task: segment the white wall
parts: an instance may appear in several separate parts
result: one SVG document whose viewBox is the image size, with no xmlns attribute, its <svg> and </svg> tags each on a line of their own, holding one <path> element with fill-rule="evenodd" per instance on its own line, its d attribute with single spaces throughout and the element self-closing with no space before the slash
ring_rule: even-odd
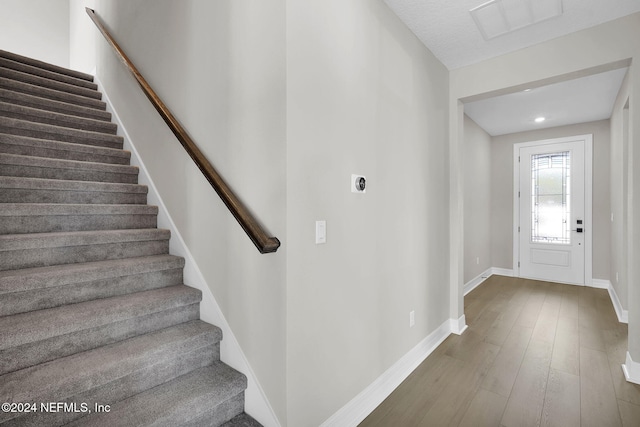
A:
<svg viewBox="0 0 640 427">
<path fill-rule="evenodd" d="M 640 58 L 640 12 L 616 20 L 473 65 L 450 71 L 450 106 L 449 117 L 455 122 L 450 125 L 450 144 L 452 153 L 458 153 L 464 142 L 459 131 L 460 115 L 460 100 L 469 100 L 527 88 L 609 69 L 611 64 L 618 65 L 634 61 L 629 70 L 631 102 L 630 108 L 631 146 L 640 146 L 640 132 L 634 132 L 633 124 L 640 123 L 640 109 L 636 106 L 640 95 L 640 86 L 636 83 L 640 78 L 640 68 L 637 63 Z M 631 286 L 628 290 L 629 318 L 629 351 L 634 361 L 640 360 L 640 288 Z M 640 150 L 633 150 L 630 185 L 632 189 L 632 213 L 629 219 L 631 224 L 640 224 L 640 197 L 636 194 L 640 189 Z M 631 226 L 633 250 L 630 254 L 630 264 L 633 270 L 628 283 L 638 283 L 640 279 L 640 227 Z M 451 245 L 462 245 L 456 230 L 464 223 L 460 210 L 452 209 Z M 453 155 L 451 159 L 452 183 L 462 179 L 463 173 L 461 169 L 462 161 L 460 155 Z M 452 274 L 451 292 L 459 298 L 455 302 L 460 305 L 462 299 L 460 295 L 463 284 L 461 279 Z M 453 186 L 452 207 L 463 203 L 464 188 Z"/>
<path fill-rule="evenodd" d="M 492 186 L 491 177 L 493 168 L 491 159 L 492 149 L 491 136 L 465 114 L 464 119 L 464 186 L 465 190 L 464 205 L 464 283 L 467 283 L 493 266 L 492 251 L 492 216 L 494 208 L 492 201 Z"/>
<path fill-rule="evenodd" d="M 447 70 L 380 0 L 322 0 L 302 1 L 287 1 L 287 247 L 287 364 L 288 426 L 317 426 L 357 395 L 411 349 L 449 318 L 448 259 Z M 366 194 L 351 194 L 349 184 L 351 173 L 365 174 L 368 184 Z M 315 220 L 327 220 L 327 244 L 314 244 Z M 409 329 L 409 311 L 415 310 L 416 326 Z"/>
<path fill-rule="evenodd" d="M 491 185 L 493 190 L 492 209 L 492 250 L 495 267 L 513 269 L 513 145 L 519 143 L 588 134 L 593 134 L 593 230 L 593 277 L 597 279 L 609 280 L 610 248 L 610 148 L 610 130 L 609 119 L 595 122 L 524 132 L 493 137 L 492 148 L 492 172 Z"/>
<path fill-rule="evenodd" d="M 12 52 L 64 67 L 69 67 L 69 0 L 0 0 L 0 49 Z"/>
<path fill-rule="evenodd" d="M 286 421 L 286 327 L 286 259 L 288 248 L 286 224 L 285 0 L 272 0 L 267 2 L 190 0 L 177 2 L 170 0 L 137 0 L 123 1 L 97 0 L 95 8 L 121 45 L 228 183 L 271 233 L 284 243 L 276 254 L 261 255 L 250 241 L 102 38 L 98 42 L 97 73 L 126 127 L 177 227 L 189 248 L 278 417 Z"/>
</svg>

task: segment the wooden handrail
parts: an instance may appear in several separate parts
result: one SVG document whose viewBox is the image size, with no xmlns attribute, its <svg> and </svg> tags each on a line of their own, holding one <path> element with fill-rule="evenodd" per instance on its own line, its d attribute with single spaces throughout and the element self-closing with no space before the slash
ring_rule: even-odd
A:
<svg viewBox="0 0 640 427">
<path fill-rule="evenodd" d="M 281 242 L 275 237 L 270 237 L 250 212 L 232 191 L 191 138 L 183 127 L 151 87 L 132 62 L 113 38 L 93 9 L 87 7 L 86 11 L 107 41 L 113 48 L 118 56 L 134 77 L 147 97 L 164 120 L 181 144 L 215 190 L 257 248 L 261 254 L 275 252 L 279 247 Z"/>
</svg>

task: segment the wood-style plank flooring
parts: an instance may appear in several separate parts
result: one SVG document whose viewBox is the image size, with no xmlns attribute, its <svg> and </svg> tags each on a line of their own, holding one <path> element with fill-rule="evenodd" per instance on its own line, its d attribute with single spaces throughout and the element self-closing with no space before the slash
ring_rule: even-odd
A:
<svg viewBox="0 0 640 427">
<path fill-rule="evenodd" d="M 607 291 L 603 290 L 500 276 L 493 276 L 465 297 L 465 312 L 468 328 L 462 336 L 451 335 L 380 405 L 361 423 L 360 427 L 467 426 L 515 426 L 604 427 L 609 426 L 640 427 L 640 386 L 626 382 L 621 367 L 627 352 L 627 325 L 618 322 Z"/>
</svg>

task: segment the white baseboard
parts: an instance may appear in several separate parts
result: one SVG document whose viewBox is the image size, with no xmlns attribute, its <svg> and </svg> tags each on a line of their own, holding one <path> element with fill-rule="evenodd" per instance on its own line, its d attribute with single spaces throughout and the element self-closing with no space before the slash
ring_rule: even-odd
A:
<svg viewBox="0 0 640 427">
<path fill-rule="evenodd" d="M 463 293 L 466 297 L 466 295 L 477 287 L 493 274 L 493 268 L 489 268 L 473 279 L 465 284 L 463 289 Z"/>
<path fill-rule="evenodd" d="M 628 311 L 623 309 L 614 287 L 609 280 L 593 279 L 591 287 L 602 289 L 606 289 L 608 292 L 615 311 L 618 318 L 619 322 L 624 323 L 628 323 Z"/>
<path fill-rule="evenodd" d="M 495 267 L 491 267 L 477 276 L 473 279 L 465 284 L 463 290 L 465 296 L 477 287 L 487 279 L 493 275 L 499 275 L 504 276 L 513 277 L 513 270 Z"/>
<path fill-rule="evenodd" d="M 459 318 L 457 319 L 450 319 L 450 328 L 451 332 L 457 335 L 462 335 L 465 330 L 467 329 L 466 318 L 464 314 Z"/>
<path fill-rule="evenodd" d="M 280 427 L 281 425 L 240 346 L 204 278 L 183 238 L 172 219 L 158 191 L 120 118 L 114 108 L 103 86 L 96 76 L 95 81 L 103 95 L 103 99 L 107 105 L 107 110 L 112 114 L 114 122 L 118 124 L 118 134 L 124 138 L 125 149 L 131 151 L 131 165 L 139 167 L 139 183 L 148 186 L 148 204 L 159 206 L 158 227 L 171 230 L 170 253 L 185 258 L 184 277 L 184 283 L 202 291 L 202 300 L 200 306 L 200 318 L 204 321 L 218 326 L 223 331 L 223 339 L 220 346 L 221 360 L 230 366 L 246 375 L 249 384 L 245 392 L 245 412 L 250 415 L 266 427 Z"/>
<path fill-rule="evenodd" d="M 493 267 L 491 269 L 491 274 L 494 275 L 499 275 L 503 276 L 512 277 L 514 276 L 514 272 L 513 269 L 509 269 Z"/>
<path fill-rule="evenodd" d="M 593 279 L 591 284 L 587 285 L 586 283 L 584 286 L 590 287 L 598 289 L 603 289 L 607 290 L 613 287 L 612 286 L 610 282 L 611 281 L 599 279 Z"/>
<path fill-rule="evenodd" d="M 451 333 L 451 325 L 449 319 L 418 344 L 353 399 L 320 425 L 323 427 L 355 427 L 360 423 L 381 403 L 438 347 Z"/>
<path fill-rule="evenodd" d="M 625 364 L 622 365 L 622 369 L 624 373 L 625 377 L 628 382 L 634 383 L 640 385 L 640 363 L 633 361 L 629 352 L 627 351 Z"/>
</svg>

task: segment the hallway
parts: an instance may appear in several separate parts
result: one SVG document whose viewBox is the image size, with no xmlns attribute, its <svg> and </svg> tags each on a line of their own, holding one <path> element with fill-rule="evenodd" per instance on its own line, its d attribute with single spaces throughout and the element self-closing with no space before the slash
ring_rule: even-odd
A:
<svg viewBox="0 0 640 427">
<path fill-rule="evenodd" d="M 361 423 L 360 427 L 406 426 L 583 426 L 640 426 L 640 386 L 626 382 L 621 368 L 627 349 L 627 325 L 618 322 L 606 290 L 557 284 L 502 276 L 492 276 L 465 297 L 465 314 L 469 327 L 462 336 L 451 335 L 371 414 Z"/>
</svg>

